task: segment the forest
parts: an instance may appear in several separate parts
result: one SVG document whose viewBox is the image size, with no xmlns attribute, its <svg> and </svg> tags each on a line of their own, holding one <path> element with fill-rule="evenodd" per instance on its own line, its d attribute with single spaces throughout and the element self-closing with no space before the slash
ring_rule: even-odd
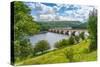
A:
<svg viewBox="0 0 100 67">
<path fill-rule="evenodd" d="M 83 22 L 77 21 L 46 21 L 48 22 L 44 21 L 45 22 L 41 21 L 37 21 L 37 23 L 41 26 L 41 30 L 47 30 L 51 28 L 51 29 L 54 28 L 66 28 L 71 27 L 73 29 L 87 29 L 87 22 L 81 23 Z"/>
</svg>

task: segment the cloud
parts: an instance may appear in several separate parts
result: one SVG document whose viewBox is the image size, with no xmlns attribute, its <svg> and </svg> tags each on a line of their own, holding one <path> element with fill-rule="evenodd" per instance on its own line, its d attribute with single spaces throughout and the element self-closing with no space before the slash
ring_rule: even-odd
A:
<svg viewBox="0 0 100 67">
<path fill-rule="evenodd" d="M 60 21 L 78 21 L 76 19 L 66 16 L 60 16 Z"/>
<path fill-rule="evenodd" d="M 27 3 L 28 6 L 31 7 L 32 11 L 31 10 L 31 15 L 35 16 L 35 18 L 34 16 L 35 20 L 39 21 L 39 20 L 43 21 L 41 20 L 46 21 L 52 21 L 53 20 L 58 21 L 56 20 L 61 21 L 74 20 L 78 21 L 76 20 L 81 21 L 83 22 L 84 20 L 85 22 L 88 17 L 89 12 L 92 10 L 93 10 L 94 7 L 93 6 L 89 6 L 85 5 L 84 6 L 80 5 L 64 4 L 59 4 L 45 3 L 36 3 L 38 2 L 34 3 L 33 2 L 31 3 Z"/>
<path fill-rule="evenodd" d="M 36 8 L 35 7 L 35 3 L 29 2 L 25 2 L 26 6 L 27 4 L 29 8 L 30 7 L 32 9 Z"/>
<path fill-rule="evenodd" d="M 85 20 L 89 17 L 89 13 L 92 9 L 93 11 L 93 7 L 87 6 L 81 6 L 81 9 L 76 11 L 75 12 L 76 19 L 77 18 Z"/>
<path fill-rule="evenodd" d="M 45 21 L 79 21 L 74 18 L 66 16 L 61 16 L 48 14 L 46 15 L 42 14 L 44 15 L 40 15 L 40 20 Z"/>
<path fill-rule="evenodd" d="M 50 14 L 55 13 L 55 11 L 52 7 L 48 6 L 45 5 L 41 3 L 37 3 L 35 9 L 41 13 L 39 14 Z"/>
<path fill-rule="evenodd" d="M 41 14 L 40 16 L 40 20 L 47 21 L 54 21 L 55 20 L 55 16 L 57 15 L 49 14 Z"/>
</svg>

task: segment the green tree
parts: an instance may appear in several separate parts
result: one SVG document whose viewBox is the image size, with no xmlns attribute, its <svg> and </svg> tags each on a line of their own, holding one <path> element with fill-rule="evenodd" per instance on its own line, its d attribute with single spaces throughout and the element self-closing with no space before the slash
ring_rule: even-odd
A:
<svg viewBox="0 0 100 67">
<path fill-rule="evenodd" d="M 42 53 L 47 50 L 51 48 L 50 47 L 49 43 L 45 40 L 42 40 L 37 43 L 36 44 L 34 47 L 34 49 L 35 53 L 42 52 Z"/>
<path fill-rule="evenodd" d="M 59 43 L 61 42 L 56 42 L 54 46 L 56 48 L 62 48 L 62 44 Z"/>
<path fill-rule="evenodd" d="M 19 40 L 15 40 L 14 43 L 14 57 L 15 55 L 14 60 L 19 60 L 19 57 L 21 53 L 20 50 L 20 44 Z"/>
<path fill-rule="evenodd" d="M 94 7 L 93 11 L 90 12 L 88 22 L 88 29 L 91 41 L 90 44 L 89 48 L 90 46 L 90 51 L 98 49 L 97 48 L 97 11 Z"/>
<path fill-rule="evenodd" d="M 65 46 L 68 46 L 69 45 L 68 40 L 64 39 L 61 40 L 57 42 L 56 42 L 54 47 L 57 48 L 61 48 Z"/>
<path fill-rule="evenodd" d="M 76 43 L 79 43 L 80 41 L 80 37 L 78 36 L 74 36 Z"/>
<path fill-rule="evenodd" d="M 84 31 L 83 33 L 82 31 L 79 35 L 79 36 L 83 41 L 85 38 Z"/>
<path fill-rule="evenodd" d="M 33 18 L 30 14 L 30 10 L 31 11 L 29 7 L 22 2 L 14 2 L 14 29 L 15 33 L 14 31 L 15 34 L 15 38 L 20 38 L 27 35 L 32 35 L 38 32 L 39 30 L 39 25 L 36 24 L 34 20 L 33 22 Z"/>
<path fill-rule="evenodd" d="M 21 41 L 20 42 L 20 48 L 19 46 L 20 50 L 20 55 L 19 53 L 20 57 L 21 61 L 22 60 L 26 58 L 31 55 L 32 55 L 32 51 L 33 53 L 32 49 L 34 49 L 31 47 L 33 47 L 30 42 L 26 39 Z"/>
<path fill-rule="evenodd" d="M 31 55 L 32 55 L 33 51 L 33 47 L 30 42 L 26 39 L 25 39 L 21 41 L 19 40 L 15 40 L 14 43 L 14 54 L 15 58 L 13 58 L 17 61 L 23 60 L 24 59 Z"/>
<path fill-rule="evenodd" d="M 67 46 L 68 45 L 68 41 L 66 39 L 62 39 L 61 42 L 61 43 L 63 46 Z"/>
<path fill-rule="evenodd" d="M 34 22 L 36 21 L 34 21 L 32 16 L 30 14 L 31 9 L 24 3 L 19 1 L 15 1 L 13 2 L 14 4 L 14 54 L 15 60 L 16 62 L 16 58 L 20 58 L 20 59 L 28 57 L 31 53 L 32 51 L 32 46 L 29 41 L 27 36 L 33 35 L 39 32 L 40 27 L 38 26 L 40 25 L 36 25 L 38 24 Z"/>
<path fill-rule="evenodd" d="M 74 36 L 70 36 L 69 39 L 65 40 L 67 39 L 63 39 L 57 42 L 56 42 L 54 47 L 57 48 L 62 48 L 62 47 L 71 45 L 75 44 L 75 37 Z"/>
<path fill-rule="evenodd" d="M 76 44 L 75 43 L 74 36 L 70 36 L 68 40 L 70 45 Z"/>
</svg>

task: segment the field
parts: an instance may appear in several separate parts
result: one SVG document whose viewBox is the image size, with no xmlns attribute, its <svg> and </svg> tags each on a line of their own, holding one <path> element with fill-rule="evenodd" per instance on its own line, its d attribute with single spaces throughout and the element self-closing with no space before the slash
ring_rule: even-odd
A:
<svg viewBox="0 0 100 67">
<path fill-rule="evenodd" d="M 89 47 L 90 40 L 85 40 L 83 41 L 82 41 L 78 44 L 77 44 L 70 46 L 59 49 L 54 50 L 42 55 L 38 56 L 34 58 L 29 58 L 19 63 L 16 63 L 16 65 L 22 65 L 37 64 L 46 64 L 61 63 L 66 63 L 70 62 L 69 58 L 66 57 L 66 54 L 65 54 L 68 49 L 72 49 L 71 53 L 73 50 L 73 57 L 72 62 L 81 62 L 92 61 L 96 61 L 97 59 L 97 51 L 89 52 L 88 45 Z"/>
</svg>

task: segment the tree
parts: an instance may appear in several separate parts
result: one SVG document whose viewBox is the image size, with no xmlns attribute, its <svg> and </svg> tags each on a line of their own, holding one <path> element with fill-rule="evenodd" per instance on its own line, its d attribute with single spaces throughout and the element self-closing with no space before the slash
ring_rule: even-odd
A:
<svg viewBox="0 0 100 67">
<path fill-rule="evenodd" d="M 20 59 L 28 57 L 30 54 L 31 56 L 32 49 L 32 45 L 31 45 L 29 40 L 28 40 L 27 36 L 33 35 L 39 32 L 39 28 L 40 28 L 38 24 L 37 26 L 37 24 L 33 19 L 33 18 L 30 14 L 31 9 L 24 3 L 19 1 L 14 1 L 14 57 L 16 58 L 20 58 Z M 16 62 L 16 59 L 15 60 Z"/>
<path fill-rule="evenodd" d="M 66 39 L 62 39 L 61 42 L 61 43 L 63 46 L 67 46 L 68 45 L 68 41 Z"/>
<path fill-rule="evenodd" d="M 33 51 L 33 48 L 31 47 L 33 47 L 30 42 L 26 39 L 22 40 L 21 41 L 19 40 L 15 40 L 14 43 L 14 54 L 15 58 L 13 59 L 17 60 L 15 61 L 22 60 L 30 55 L 32 55 Z"/>
<path fill-rule="evenodd" d="M 70 45 L 73 45 L 75 43 L 74 36 L 70 36 L 68 40 Z"/>
<path fill-rule="evenodd" d="M 80 37 L 78 36 L 74 36 L 76 43 L 79 43 L 80 41 Z"/>
<path fill-rule="evenodd" d="M 61 43 L 60 42 L 56 42 L 54 46 L 56 48 L 62 48 L 63 47 Z"/>
<path fill-rule="evenodd" d="M 26 39 L 25 39 L 21 41 L 20 44 L 20 50 L 21 54 L 20 52 L 20 58 L 23 59 L 29 56 L 30 55 L 32 55 L 33 49 L 33 47 L 30 42 Z"/>
<path fill-rule="evenodd" d="M 69 39 L 66 40 L 66 39 L 61 40 L 57 42 L 56 42 L 54 47 L 56 48 L 60 48 L 71 45 L 75 44 L 75 40 L 74 36 L 70 36 Z"/>
<path fill-rule="evenodd" d="M 79 36 L 83 41 L 85 38 L 84 31 L 83 33 L 82 31 L 79 35 Z"/>
<path fill-rule="evenodd" d="M 34 20 L 33 22 L 33 18 L 30 14 L 30 10 L 31 11 L 29 7 L 22 2 L 14 2 L 14 30 L 15 38 L 19 38 L 20 40 L 21 36 L 23 39 L 23 36 L 29 35 L 33 35 L 39 31 L 39 25 L 36 24 Z"/>
<path fill-rule="evenodd" d="M 50 47 L 49 43 L 45 40 L 42 40 L 37 43 L 36 44 L 34 47 L 34 49 L 35 53 L 42 52 L 42 53 L 47 50 L 51 48 Z"/>
<path fill-rule="evenodd" d="M 14 41 L 14 57 L 15 55 L 14 60 L 19 60 L 19 57 L 21 53 L 20 50 L 20 44 L 19 40 L 15 40 L 17 41 Z"/>
<path fill-rule="evenodd" d="M 61 48 L 65 46 L 69 46 L 68 40 L 64 39 L 61 40 L 57 42 L 56 42 L 54 47 L 57 48 Z"/>
<path fill-rule="evenodd" d="M 91 41 L 90 44 L 89 48 L 90 46 L 90 51 L 96 50 L 97 48 L 97 11 L 94 7 L 93 11 L 90 12 L 88 22 L 88 29 Z"/>
</svg>

